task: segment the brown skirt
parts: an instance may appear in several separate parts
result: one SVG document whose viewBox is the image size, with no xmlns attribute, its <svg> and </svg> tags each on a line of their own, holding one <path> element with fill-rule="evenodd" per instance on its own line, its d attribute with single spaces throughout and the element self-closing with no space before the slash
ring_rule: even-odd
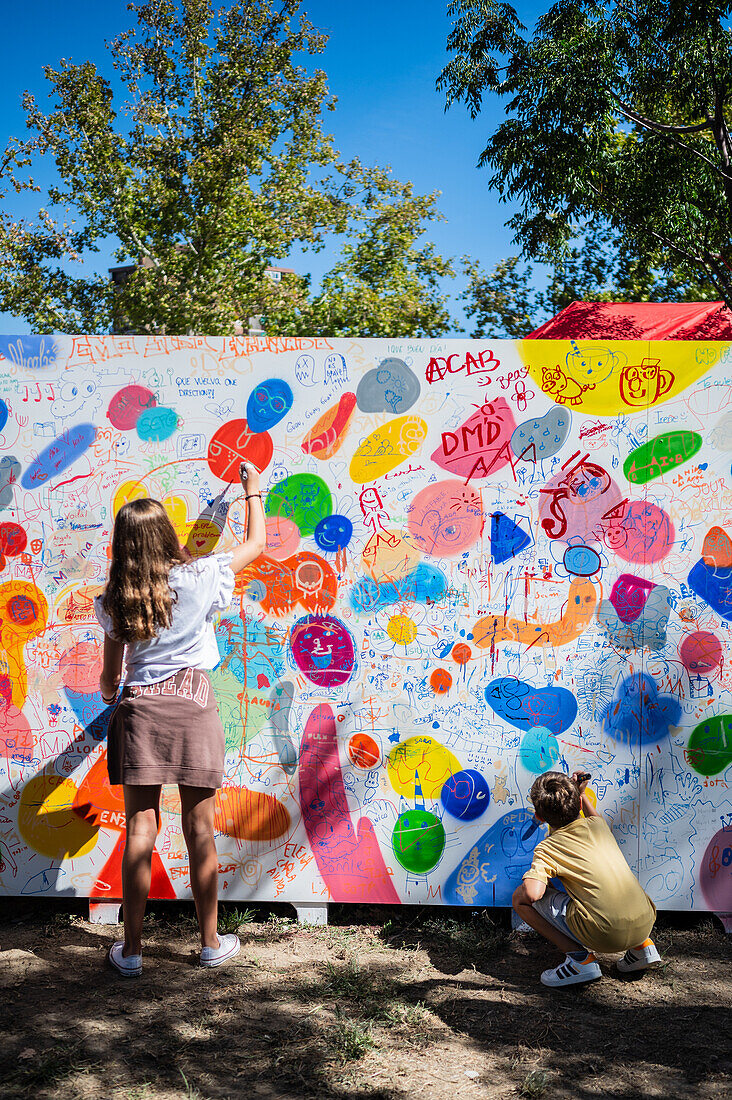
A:
<svg viewBox="0 0 732 1100">
<path fill-rule="evenodd" d="M 210 680 L 205 670 L 188 668 L 180 670 L 168 679 L 152 684 L 124 688 L 109 724 L 107 761 L 110 783 L 136 785 L 175 784 L 219 789 L 223 776 L 225 739 Z"/>
</svg>

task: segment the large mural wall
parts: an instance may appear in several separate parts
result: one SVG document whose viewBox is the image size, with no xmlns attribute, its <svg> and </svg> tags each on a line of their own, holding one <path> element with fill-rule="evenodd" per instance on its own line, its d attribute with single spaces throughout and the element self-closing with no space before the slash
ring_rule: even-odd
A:
<svg viewBox="0 0 732 1100">
<path fill-rule="evenodd" d="M 0 340 L 0 889 L 10 895 L 76 894 L 99 900 L 119 898 L 124 822 L 121 789 L 108 786 L 104 745 L 109 716 L 97 689 L 103 636 L 93 616 L 92 599 L 104 585 L 114 513 L 138 495 L 159 497 L 192 555 L 228 549 L 243 537 L 245 516 L 236 471 L 245 457 L 265 470 L 268 553 L 239 577 L 234 602 L 216 626 L 221 662 L 212 675 L 227 740 L 226 773 L 216 816 L 222 898 L 506 906 L 542 834 L 526 797 L 534 776 L 550 768 L 591 772 L 591 790 L 641 882 L 661 908 L 732 910 L 732 362 L 727 345 L 678 343 L 436 342 L 24 336 Z M 151 893 L 162 898 L 191 896 L 176 788 L 165 788 Z"/>
</svg>

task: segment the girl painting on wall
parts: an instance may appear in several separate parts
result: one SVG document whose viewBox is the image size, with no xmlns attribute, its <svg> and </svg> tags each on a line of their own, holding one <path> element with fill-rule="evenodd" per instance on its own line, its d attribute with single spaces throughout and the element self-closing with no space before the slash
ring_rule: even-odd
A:
<svg viewBox="0 0 732 1100">
<path fill-rule="evenodd" d="M 151 499 L 135 500 L 123 506 L 115 518 L 110 571 L 104 593 L 95 599 L 96 616 L 105 633 L 103 669 L 99 680 L 104 703 L 111 706 L 117 698 L 124 656 L 127 670 L 124 687 L 109 724 L 108 763 L 110 784 L 123 784 L 126 819 L 126 841 L 122 867 L 124 938 L 111 946 L 107 960 L 122 976 L 135 977 L 142 973 L 141 928 L 150 885 L 152 856 L 160 821 L 161 784 L 179 784 L 182 829 L 189 856 L 191 883 L 201 936 L 201 966 L 215 967 L 236 955 L 241 947 L 237 935 L 217 935 L 218 858 L 214 838 L 215 793 L 223 781 L 224 735 L 207 671 L 219 663 L 212 618 L 231 603 L 236 575 L 266 549 L 266 531 L 258 469 L 244 462 L 239 472 L 247 503 L 246 540 L 233 551 L 189 560 L 161 503 Z"/>
</svg>

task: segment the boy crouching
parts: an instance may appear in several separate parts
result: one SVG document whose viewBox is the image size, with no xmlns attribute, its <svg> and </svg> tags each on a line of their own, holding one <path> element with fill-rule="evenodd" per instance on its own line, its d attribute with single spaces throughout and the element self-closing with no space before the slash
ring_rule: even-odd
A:
<svg viewBox="0 0 732 1100">
<path fill-rule="evenodd" d="M 559 987 L 591 981 L 602 976 L 593 952 L 626 952 L 617 965 L 623 973 L 660 965 L 661 958 L 650 936 L 657 912 L 627 863 L 606 822 L 585 794 L 587 779 L 575 772 L 571 778 L 559 772 L 546 772 L 535 780 L 529 794 L 537 819 L 550 825 L 550 834 L 536 846 L 531 866 L 513 895 L 513 908 L 526 923 L 567 955 L 562 965 L 543 972 L 540 979 L 546 986 Z M 566 895 L 546 884 L 555 876 L 566 887 Z"/>
</svg>

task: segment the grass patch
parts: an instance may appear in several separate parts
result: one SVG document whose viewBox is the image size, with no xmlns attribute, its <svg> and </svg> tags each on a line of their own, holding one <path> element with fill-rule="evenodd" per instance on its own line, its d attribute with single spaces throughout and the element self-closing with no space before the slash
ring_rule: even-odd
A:
<svg viewBox="0 0 732 1100">
<path fill-rule="evenodd" d="M 499 955 L 506 950 L 509 933 L 493 918 L 489 916 L 485 910 L 464 919 L 445 918 L 441 916 L 427 915 L 421 923 L 420 930 L 423 937 L 456 953 L 464 965 L 478 965 L 483 957 Z"/>
<path fill-rule="evenodd" d="M 342 1015 L 340 1009 L 336 1007 L 337 1022 L 328 1029 L 325 1035 L 325 1041 L 329 1052 L 343 1064 L 347 1062 L 361 1060 L 370 1049 L 376 1046 L 370 1025 L 365 1025 L 360 1022 L 349 1019 Z"/>
<path fill-rule="evenodd" d="M 325 962 L 323 980 L 317 987 L 322 995 L 334 997 L 341 997 L 359 1001 L 372 998 L 377 994 L 382 992 L 382 981 L 367 968 L 362 966 L 352 956 L 347 958 L 345 964 L 340 966 L 330 962 Z"/>
<path fill-rule="evenodd" d="M 254 910 L 249 909 L 239 910 L 237 907 L 231 910 L 220 907 L 218 918 L 218 925 L 220 930 L 225 933 L 236 933 L 244 924 L 251 924 L 254 920 L 256 915 Z"/>
</svg>

